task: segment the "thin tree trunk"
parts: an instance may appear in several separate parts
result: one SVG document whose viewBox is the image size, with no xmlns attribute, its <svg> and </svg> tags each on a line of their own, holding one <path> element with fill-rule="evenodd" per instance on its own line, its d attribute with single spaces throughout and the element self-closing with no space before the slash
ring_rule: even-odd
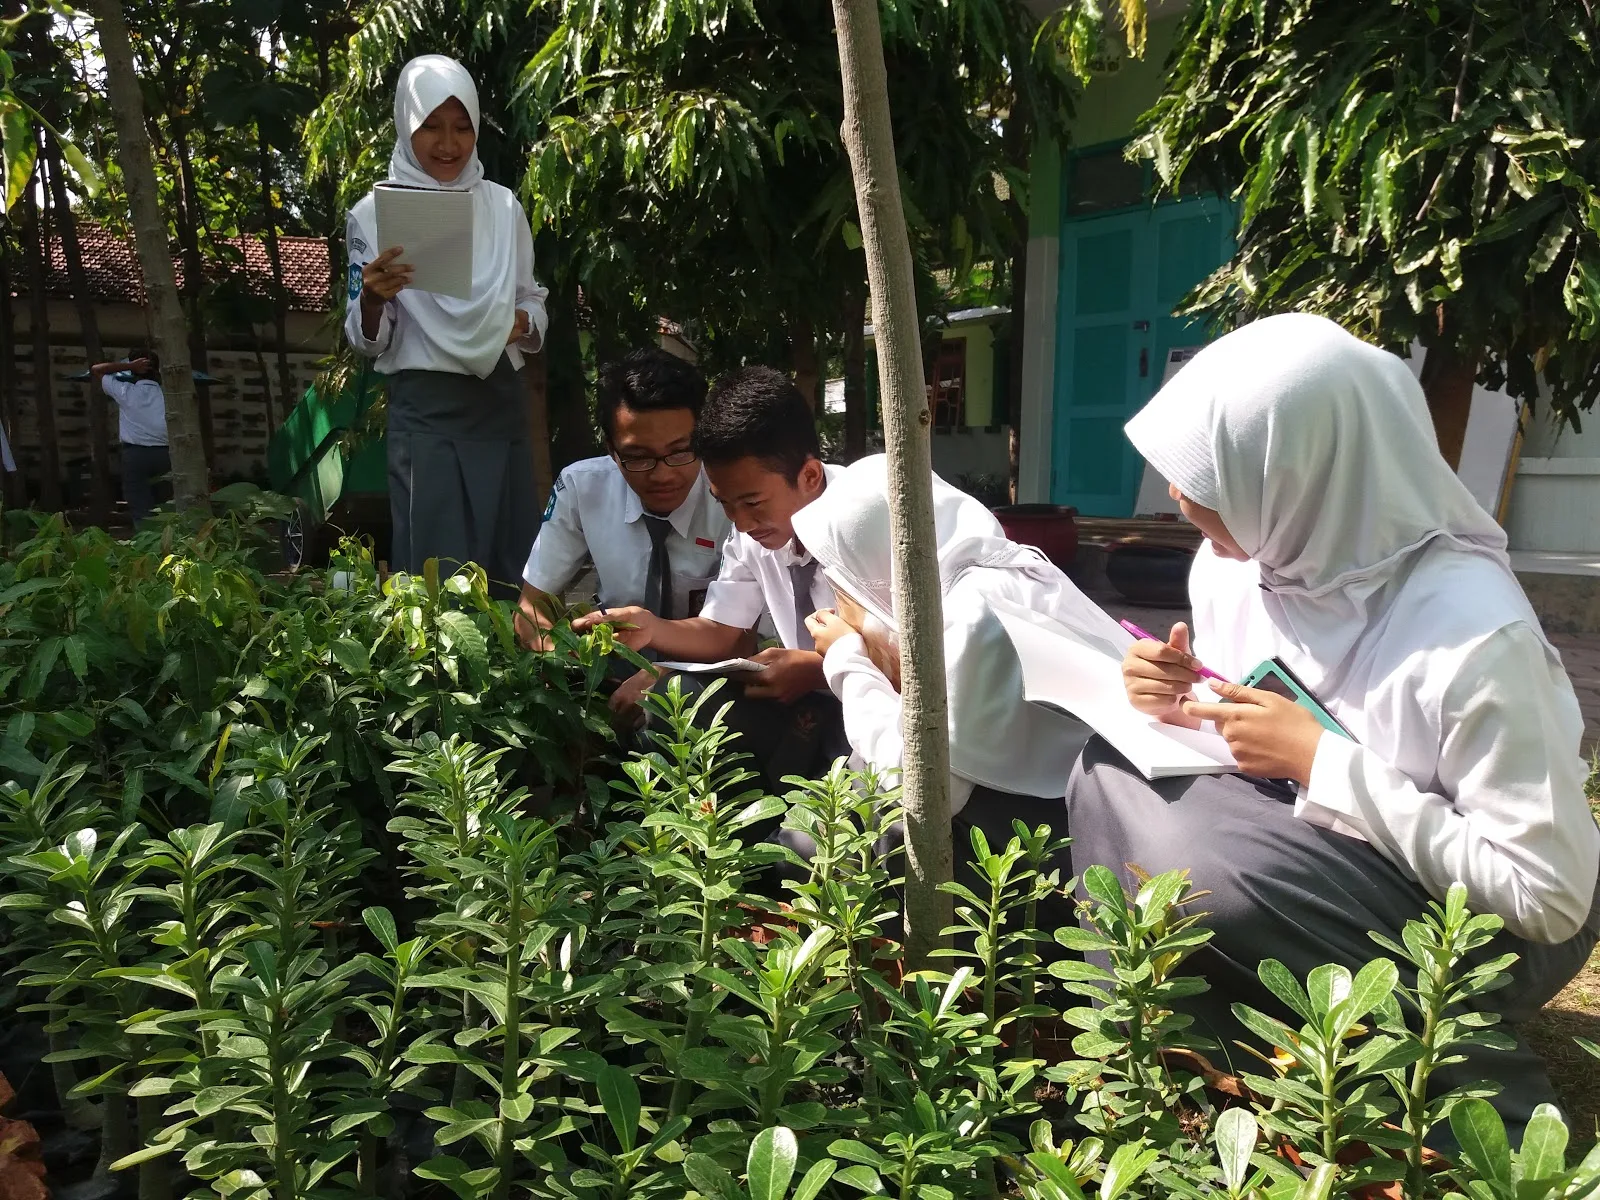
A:
<svg viewBox="0 0 1600 1200">
<path fill-rule="evenodd" d="M 119 163 L 125 179 L 145 289 L 148 296 L 157 351 L 160 358 L 176 504 L 180 509 L 209 508 L 208 471 L 188 340 L 161 208 L 151 145 L 144 124 L 142 98 L 121 0 L 89 0 L 105 65 L 107 88 L 119 136 Z"/>
<path fill-rule="evenodd" d="M 542 513 L 554 482 L 551 445 L 549 399 L 548 360 L 542 345 L 539 353 L 525 356 L 525 365 L 522 373 L 528 400 L 528 426 L 537 511 Z"/>
<path fill-rule="evenodd" d="M 60 154 L 52 139 L 46 138 L 47 173 L 54 205 L 55 225 L 61 237 L 68 276 L 79 318 L 81 335 L 90 365 L 107 359 L 98 326 L 98 320 L 77 235 L 76 222 L 67 193 Z M 87 417 L 92 464 L 89 507 L 91 523 L 104 526 L 108 520 L 111 500 L 110 455 L 107 415 L 108 398 L 92 378 L 87 385 Z"/>
<path fill-rule="evenodd" d="M 264 221 L 264 242 L 274 282 L 273 307 L 280 395 L 283 407 L 282 419 L 287 420 L 294 405 L 294 382 L 288 355 L 288 299 L 278 234 L 278 209 L 274 188 L 276 174 L 269 143 L 259 120 L 257 129 Z M 276 72 L 276 34 L 272 33 L 269 45 L 268 66 L 269 75 Z M 273 424 L 269 406 L 269 431 Z"/>
<path fill-rule="evenodd" d="M 28 255 L 29 293 L 34 402 L 40 454 L 40 504 L 47 511 L 60 511 L 63 506 L 59 446 L 54 400 L 49 332 L 46 253 L 48 245 L 48 222 L 42 218 L 35 188 L 31 182 L 25 191 L 23 240 Z"/>
<path fill-rule="evenodd" d="M 330 171 L 324 171 L 322 177 L 324 201 L 328 215 L 329 227 L 326 236 L 330 312 L 338 312 L 344 296 L 344 272 L 342 258 L 342 246 L 344 223 L 337 202 L 337 184 Z M 323 21 L 317 24 L 316 42 L 317 64 L 320 94 L 324 96 L 331 94 L 332 86 L 327 30 Z"/>
<path fill-rule="evenodd" d="M 172 153 L 180 184 L 180 201 L 175 210 L 175 220 L 184 266 L 181 294 L 188 323 L 188 339 L 191 368 L 203 372 L 210 370 L 202 298 L 205 282 L 205 262 L 200 242 L 204 221 L 189 155 L 187 136 L 188 128 L 181 111 L 182 100 L 175 85 L 169 94 L 174 96 L 174 108 L 170 116 L 173 145 Z M 215 462 L 215 431 L 209 387 L 198 387 L 196 391 L 202 449 L 209 469 Z"/>
<path fill-rule="evenodd" d="M 859 288 L 851 288 L 845 300 L 843 340 L 845 424 L 845 455 L 848 462 L 865 456 L 868 432 L 868 398 L 865 377 L 865 339 L 864 335 L 866 292 Z"/>
<path fill-rule="evenodd" d="M 816 338 L 814 326 L 809 319 L 799 318 L 791 321 L 789 325 L 789 333 L 791 349 L 791 369 L 796 386 L 815 415 L 818 407 L 817 399 L 819 379 Z"/>
<path fill-rule="evenodd" d="M 1008 344 L 1007 406 L 1008 428 L 1008 498 L 1011 503 L 1017 503 L 1020 471 L 1020 431 L 1022 403 L 1022 375 L 1027 296 L 1027 254 L 1029 238 L 1029 215 L 1013 187 L 1006 204 L 1012 227 L 1012 243 L 1010 249 L 1010 332 Z M 1025 171 L 1029 168 L 1034 131 L 1032 111 L 1025 92 L 1015 95 L 1004 125 L 1003 142 L 1007 162 L 1016 170 Z"/>
<path fill-rule="evenodd" d="M 924 968 L 951 920 L 951 899 L 937 888 L 952 878 L 948 740 L 941 603 L 931 483 L 930 411 L 922 378 L 913 263 L 898 179 L 877 0 L 833 0 L 846 114 L 841 131 L 851 162 L 870 283 L 889 474 L 889 507 L 894 554 L 895 614 L 901 644 L 903 717 L 902 800 L 905 816 L 907 860 L 905 919 L 907 970 Z"/>
<path fill-rule="evenodd" d="M 1434 347 L 1427 351 L 1421 375 L 1421 380 L 1441 453 L 1453 469 L 1458 469 L 1464 444 L 1477 374 L 1477 361 L 1463 357 L 1448 347 Z"/>
<path fill-rule="evenodd" d="M 15 351 L 15 314 L 12 300 L 13 286 L 9 237 L 0 236 L 0 419 L 14 457 L 18 457 L 17 440 L 17 386 L 18 376 Z M 20 470 L 4 473 L 6 505 L 26 506 L 27 490 Z"/>
</svg>

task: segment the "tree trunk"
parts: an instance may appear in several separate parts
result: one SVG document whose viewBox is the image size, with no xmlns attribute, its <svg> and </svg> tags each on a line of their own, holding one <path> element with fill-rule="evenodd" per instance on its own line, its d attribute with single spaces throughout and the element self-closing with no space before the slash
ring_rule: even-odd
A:
<svg viewBox="0 0 1600 1200">
<path fill-rule="evenodd" d="M 77 235 L 76 223 L 65 184 L 62 160 L 53 139 L 46 138 L 47 171 L 54 208 L 55 225 L 61 237 L 68 276 L 78 314 L 82 339 L 90 365 L 107 359 L 98 328 L 98 319 Z M 110 458 L 107 416 L 109 400 L 92 377 L 87 386 L 87 416 L 92 463 L 89 508 L 90 522 L 103 526 L 108 522 L 111 499 Z"/>
<path fill-rule="evenodd" d="M 329 226 L 326 236 L 329 298 L 332 312 L 338 312 L 345 296 L 345 276 L 341 254 L 344 228 L 337 202 L 337 184 L 330 171 L 325 170 L 322 175 L 324 202 L 327 209 Z M 320 93 L 323 97 L 331 94 L 332 88 L 328 34 L 324 23 L 319 21 L 316 36 L 317 65 Z"/>
<path fill-rule="evenodd" d="M 180 185 L 180 202 L 175 209 L 175 223 L 184 264 L 184 275 L 181 296 L 188 323 L 187 332 L 191 369 L 208 372 L 209 362 L 202 298 L 205 282 L 205 262 L 200 242 L 204 221 L 189 155 L 187 125 L 182 115 L 182 100 L 174 90 L 174 108 L 170 116 L 173 142 L 173 155 Z M 209 387 L 198 387 L 195 392 L 202 449 L 208 468 L 215 462 L 215 434 Z"/>
<path fill-rule="evenodd" d="M 144 124 L 143 103 L 121 0 L 89 0 L 105 65 L 107 89 L 119 137 L 119 164 L 125 178 L 143 279 L 151 314 L 157 352 L 160 359 L 176 505 L 181 509 L 209 508 L 208 472 L 189 346 L 161 209 L 151 146 Z"/>
<path fill-rule="evenodd" d="M 293 374 L 288 357 L 287 332 L 288 298 L 278 236 L 277 206 L 274 194 L 274 171 L 270 147 L 258 121 L 257 130 L 263 209 L 263 239 L 273 278 L 273 312 L 280 399 L 283 407 L 281 420 L 287 420 L 295 402 Z M 269 404 L 269 431 L 274 422 Z"/>
<path fill-rule="evenodd" d="M 30 181 L 24 197 L 25 221 L 22 236 L 28 257 L 30 314 L 34 402 L 40 454 L 40 503 L 44 510 L 53 512 L 62 510 L 61 471 L 54 399 L 49 332 L 46 255 L 49 234 L 46 220 L 42 220 L 35 187 Z"/>
<path fill-rule="evenodd" d="M 866 292 L 855 287 L 847 294 L 845 302 L 843 340 L 845 427 L 845 454 L 847 461 L 853 461 L 865 455 L 868 435 L 868 399 L 865 376 L 865 339 L 864 335 Z"/>
<path fill-rule="evenodd" d="M 791 368 L 797 388 L 804 397 L 813 414 L 817 414 L 819 375 L 815 329 L 810 319 L 793 319 L 788 326 L 791 350 Z"/>
<path fill-rule="evenodd" d="M 15 314 L 12 300 L 13 288 L 9 239 L 0 238 L 0 419 L 15 458 L 17 453 L 17 368 L 15 350 Z M 28 501 L 19 463 L 18 472 L 4 472 L 4 495 L 6 506 L 25 506 Z"/>
<path fill-rule="evenodd" d="M 1440 452 L 1453 469 L 1459 468 L 1470 412 L 1477 373 L 1477 360 L 1462 357 L 1451 348 L 1440 346 L 1427 350 L 1421 375 L 1421 381 L 1435 429 Z"/>
<path fill-rule="evenodd" d="M 1010 332 L 1008 344 L 1007 410 L 1008 426 L 1008 496 L 1011 503 L 1018 502 L 1024 337 L 1026 319 L 1027 255 L 1029 236 L 1029 215 L 1013 187 L 1006 205 L 1012 228 L 1010 252 Z M 1021 172 L 1029 168 L 1034 134 L 1033 115 L 1025 93 L 1019 91 L 1015 96 L 1003 129 L 1003 144 L 1008 164 Z"/>
<path fill-rule="evenodd" d="M 841 129 L 851 163 L 870 284 L 889 475 L 889 503 L 896 587 L 894 600 L 902 659 L 902 781 L 907 850 L 905 922 L 907 970 L 924 968 L 951 920 L 951 900 L 937 888 L 951 879 L 952 856 L 949 793 L 949 759 L 941 603 L 931 483 L 930 411 L 922 378 L 913 265 L 898 178 L 877 0 L 833 0 L 842 76 L 845 118 Z"/>
<path fill-rule="evenodd" d="M 525 356 L 525 365 L 522 373 L 528 399 L 528 426 L 531 454 L 531 463 L 538 511 L 542 513 L 554 482 L 552 461 L 549 402 L 548 360 L 542 345 L 539 353 Z"/>
</svg>

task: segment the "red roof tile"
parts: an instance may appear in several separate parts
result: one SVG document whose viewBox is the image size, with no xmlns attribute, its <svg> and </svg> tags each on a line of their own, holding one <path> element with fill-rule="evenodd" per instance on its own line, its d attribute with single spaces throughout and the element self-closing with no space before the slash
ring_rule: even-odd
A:
<svg viewBox="0 0 1600 1200">
<path fill-rule="evenodd" d="M 132 241 L 98 224 L 83 223 L 77 229 L 91 294 L 98 300 L 145 304 L 141 274 Z M 321 238 L 279 235 L 279 246 L 290 310 L 317 313 L 329 311 L 327 241 Z M 272 274 L 265 246 L 257 236 L 223 239 L 224 243 L 242 252 L 250 291 L 259 295 L 270 295 Z M 59 236 L 52 236 L 47 290 L 50 295 L 67 299 L 72 295 L 63 247 Z M 213 262 L 210 273 L 213 280 L 226 277 L 227 268 Z M 174 263 L 180 289 L 183 285 L 183 262 L 175 252 Z M 17 280 L 19 291 L 26 291 L 26 278 Z"/>
</svg>

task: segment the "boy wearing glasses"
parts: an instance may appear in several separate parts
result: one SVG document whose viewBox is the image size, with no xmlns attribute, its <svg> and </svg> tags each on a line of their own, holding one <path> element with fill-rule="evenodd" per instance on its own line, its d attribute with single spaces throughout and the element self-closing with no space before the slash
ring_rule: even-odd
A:
<svg viewBox="0 0 1600 1200">
<path fill-rule="evenodd" d="M 696 617 L 717 574 L 730 522 L 711 494 L 692 441 L 707 388 L 699 369 L 664 350 L 652 347 L 638 349 L 599 371 L 596 414 L 610 454 L 570 464 L 557 479 L 523 574 L 521 632 L 526 645 L 544 648 L 543 631 L 551 626 L 552 598 L 559 598 L 590 562 L 596 568 L 598 601 L 606 610 L 637 606 L 664 620 Z M 632 708 L 654 680 L 643 671 L 622 683 L 613 699 L 613 709 Z"/>
</svg>

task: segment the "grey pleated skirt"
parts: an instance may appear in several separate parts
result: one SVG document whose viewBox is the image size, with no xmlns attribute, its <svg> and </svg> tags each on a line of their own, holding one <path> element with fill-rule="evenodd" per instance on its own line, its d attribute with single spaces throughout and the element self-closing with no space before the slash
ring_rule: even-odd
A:
<svg viewBox="0 0 1600 1200">
<path fill-rule="evenodd" d="M 390 378 L 387 443 L 392 525 L 391 569 L 419 573 L 429 558 L 438 558 L 443 575 L 470 561 L 484 567 L 495 594 L 509 599 L 518 593 L 522 569 L 539 526 L 528 433 L 527 397 L 518 372 L 504 355 L 488 379 L 448 372 L 405 370 Z"/>
</svg>

